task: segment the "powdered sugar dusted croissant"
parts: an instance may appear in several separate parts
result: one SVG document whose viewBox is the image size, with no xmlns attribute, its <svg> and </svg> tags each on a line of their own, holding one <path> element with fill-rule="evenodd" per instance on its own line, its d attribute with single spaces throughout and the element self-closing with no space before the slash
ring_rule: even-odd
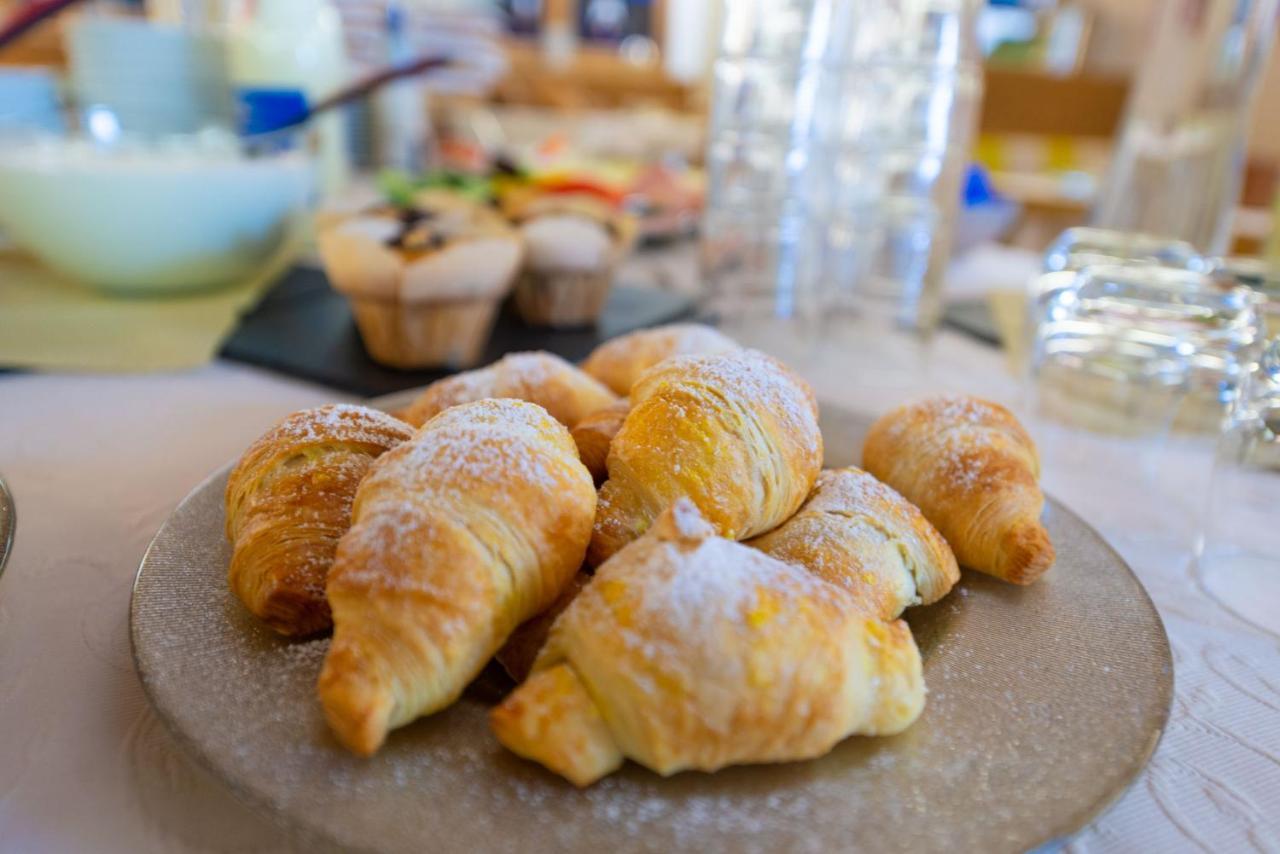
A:
<svg viewBox="0 0 1280 854">
<path fill-rule="evenodd" d="M 332 620 L 323 589 L 339 538 L 348 530 L 356 487 L 377 457 L 411 436 L 412 428 L 382 412 L 358 406 L 334 405 L 299 411 L 282 420 L 247 449 L 228 479 L 225 497 L 227 537 L 234 547 L 227 577 L 232 590 L 251 612 L 279 633 L 301 637 L 329 629 Z"/>
<path fill-rule="evenodd" d="M 936 602 L 950 591 L 959 578 L 959 569 L 948 545 L 917 508 L 892 489 L 864 471 L 852 467 L 822 472 L 812 495 L 795 515 L 773 530 L 747 543 L 780 560 L 801 565 L 828 581 L 844 586 L 866 613 L 886 619 L 897 618 L 907 606 Z"/>
<path fill-rule="evenodd" d="M 616 396 L 600 383 L 560 357 L 546 352 L 511 353 L 487 367 L 458 374 L 432 383 L 400 416 L 412 425 L 419 426 L 448 407 L 487 398 L 514 398 L 538 404 L 563 424 L 571 428 L 588 415 L 616 402 Z"/>
<path fill-rule="evenodd" d="M 917 505 L 949 543 L 961 565 L 1019 584 L 1031 583 L 1051 567 L 1055 552 L 1048 535 L 1039 520 L 1044 498 L 1038 485 L 1039 461 L 1031 439 L 1013 415 L 1002 406 L 976 397 L 942 396 L 901 407 L 878 419 L 868 434 L 863 451 L 863 467 Z"/>
<path fill-rule="evenodd" d="M 567 430 L 538 406 L 517 400 L 486 400 L 447 409 L 374 466 L 357 491 L 351 529 L 340 542 L 326 588 L 334 619 L 334 636 L 319 679 L 318 692 L 327 719 L 339 739 L 354 752 L 367 756 L 378 748 L 389 730 L 450 705 L 485 665 L 517 625 L 550 606 L 580 566 L 589 535 L 596 495 Z"/>
<path fill-rule="evenodd" d="M 776 360 L 755 350 L 739 350 L 723 354 L 677 357 L 664 361 L 641 377 L 631 390 L 632 408 L 611 445 L 607 460 L 608 480 L 603 483 L 588 561 L 596 566 L 646 530 L 653 520 L 677 499 L 687 496 L 721 536 L 741 540 L 767 531 L 789 518 L 806 499 L 820 471 L 823 451 L 815 397 L 807 384 Z"/>
<path fill-rule="evenodd" d="M 924 694 L 919 653 L 905 623 L 887 623 L 859 613 L 845 590 L 751 548 L 719 537 L 689 501 L 681 501 L 659 519 L 650 532 L 608 561 L 558 619 L 530 677 L 490 714 L 494 733 L 505 746 L 584 787 L 613 771 L 628 757 L 665 776 L 688 768 L 710 771 L 732 764 L 787 761 L 821 756 L 850 734 L 893 734 L 908 727 L 923 709 Z"/>
<path fill-rule="evenodd" d="M 714 328 L 697 323 L 680 323 L 639 330 L 619 336 L 597 347 L 582 364 L 582 369 L 608 386 L 619 395 L 628 395 L 634 382 L 649 368 L 673 356 L 719 353 L 738 349 L 737 343 Z"/>
</svg>

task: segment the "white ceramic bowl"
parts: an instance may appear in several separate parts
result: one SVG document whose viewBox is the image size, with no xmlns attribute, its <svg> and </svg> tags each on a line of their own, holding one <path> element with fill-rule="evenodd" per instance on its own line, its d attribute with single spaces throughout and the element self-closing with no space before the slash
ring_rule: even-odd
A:
<svg viewBox="0 0 1280 854">
<path fill-rule="evenodd" d="M 12 240 L 64 275 L 113 292 L 136 293 L 206 289 L 243 280 L 277 259 L 297 217 L 305 211 L 312 193 L 313 171 L 309 158 L 298 152 L 250 158 L 224 146 L 210 151 L 198 145 L 176 144 L 107 151 L 83 141 L 45 139 L 0 145 L 0 225 Z"/>
</svg>

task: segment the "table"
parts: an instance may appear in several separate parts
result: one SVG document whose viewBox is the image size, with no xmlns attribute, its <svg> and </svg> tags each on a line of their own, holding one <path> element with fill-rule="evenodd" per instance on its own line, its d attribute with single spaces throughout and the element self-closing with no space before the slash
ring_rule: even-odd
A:
<svg viewBox="0 0 1280 854">
<path fill-rule="evenodd" d="M 284 833 L 236 802 L 219 784 L 187 760 L 150 710 L 131 664 L 127 620 L 131 581 L 149 540 L 182 496 L 288 411 L 342 398 L 331 391 L 226 362 L 181 375 L 123 376 L 0 375 L 0 467 L 17 500 L 18 530 L 15 550 L 0 589 L 0 852 L 293 851 Z M 1176 697 L 1167 731 L 1151 764 L 1123 799 L 1067 846 L 1077 852 L 1280 850 L 1280 640 L 1236 619 L 1199 589 L 1189 568 L 1190 544 L 1209 458 L 1204 442 L 1167 448 L 1152 476 L 1141 475 L 1134 449 L 1119 441 L 1085 438 L 1054 442 L 1046 450 L 1046 487 L 1104 533 L 1142 577 L 1167 625 L 1176 664 Z M 933 390 L 966 391 L 1013 403 L 1019 393 L 1000 353 L 952 333 L 938 337 L 930 371 L 909 388 L 878 388 L 860 377 L 852 354 L 807 349 L 786 354 L 826 400 L 875 413 L 896 396 Z"/>
</svg>

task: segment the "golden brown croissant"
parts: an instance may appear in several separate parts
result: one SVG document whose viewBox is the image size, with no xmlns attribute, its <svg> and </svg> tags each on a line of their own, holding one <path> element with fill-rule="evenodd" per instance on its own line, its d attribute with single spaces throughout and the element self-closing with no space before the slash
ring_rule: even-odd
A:
<svg viewBox="0 0 1280 854">
<path fill-rule="evenodd" d="M 721 536 L 741 540 L 769 530 L 791 516 L 807 497 L 820 471 L 823 451 L 815 398 L 807 384 L 776 360 L 755 350 L 739 350 L 723 354 L 674 357 L 649 370 L 632 388 L 632 408 L 612 444 L 607 458 L 608 480 L 603 484 L 587 562 L 596 566 L 645 531 L 658 514 L 680 497 L 689 497 Z"/>
<path fill-rule="evenodd" d="M 587 572 L 578 572 L 565 587 L 554 603 L 543 612 L 526 621 L 515 629 L 495 657 L 499 663 L 516 682 L 522 682 L 527 678 L 539 653 L 544 645 L 555 621 L 591 579 Z"/>
<path fill-rule="evenodd" d="M 597 484 L 602 483 L 607 476 L 607 460 L 608 452 L 614 438 L 619 431 L 630 409 L 630 401 L 624 398 L 586 417 L 577 423 L 571 431 L 581 459 L 591 473 Z"/>
<path fill-rule="evenodd" d="M 844 589 L 743 545 L 718 537 L 689 501 L 680 501 L 661 517 L 650 532 L 608 561 L 556 622 L 531 676 L 491 713 L 491 724 L 500 742 L 517 754 L 537 761 L 582 787 L 617 769 L 626 756 L 665 776 L 688 768 L 710 771 L 732 764 L 788 761 L 821 756 L 850 734 L 893 734 L 906 728 L 921 714 L 924 698 L 920 656 L 906 625 L 870 618 L 859 612 Z"/>
<path fill-rule="evenodd" d="M 863 467 L 916 504 L 947 541 L 961 565 L 1019 584 L 1029 584 L 1049 569 L 1054 560 L 1054 549 L 1039 519 L 1044 497 L 1038 485 L 1039 463 L 1033 442 L 1012 414 L 1000 405 L 973 397 L 943 396 L 901 407 L 880 418 L 869 431 L 863 450 Z"/>
<path fill-rule="evenodd" d="M 711 327 L 694 323 L 680 323 L 639 330 L 615 338 L 597 347 L 582 364 L 583 370 L 602 382 L 619 395 L 627 396 L 633 384 L 646 370 L 671 356 L 720 353 L 738 349 L 738 345 L 732 339 Z"/>
<path fill-rule="evenodd" d="M 489 400 L 452 407 L 430 421 L 409 440 L 379 459 L 357 491 L 350 531 L 341 539 L 326 588 L 334 619 L 334 636 L 318 682 L 319 697 L 331 727 L 346 747 L 363 756 L 376 751 L 389 730 L 450 705 L 520 623 L 551 605 L 582 562 L 594 510 L 596 492 L 566 429 L 537 405 L 515 400 Z"/>
<path fill-rule="evenodd" d="M 567 427 L 572 427 L 588 415 L 614 403 L 617 397 L 600 383 L 560 357 L 546 352 L 511 353 L 487 367 L 454 375 L 431 384 L 400 416 L 412 425 L 420 426 L 436 414 L 451 406 L 488 398 L 514 398 L 538 404 Z"/>
<path fill-rule="evenodd" d="M 828 581 L 845 586 L 864 613 L 884 619 L 897 618 L 907 606 L 933 603 L 950 591 L 959 578 L 959 570 L 949 546 L 915 506 L 869 474 L 853 467 L 822 471 L 813 494 L 794 516 L 773 530 L 746 543 L 778 559 L 801 565 Z"/>
<path fill-rule="evenodd" d="M 282 420 L 247 449 L 228 479 L 225 495 L 225 530 L 233 548 L 228 574 L 229 586 L 251 612 L 281 634 L 300 637 L 329 629 L 332 620 L 323 589 L 338 541 L 349 527 L 352 501 L 358 485 L 376 457 L 410 437 L 412 428 L 382 412 L 358 406 L 335 405 L 299 411 Z"/>
</svg>

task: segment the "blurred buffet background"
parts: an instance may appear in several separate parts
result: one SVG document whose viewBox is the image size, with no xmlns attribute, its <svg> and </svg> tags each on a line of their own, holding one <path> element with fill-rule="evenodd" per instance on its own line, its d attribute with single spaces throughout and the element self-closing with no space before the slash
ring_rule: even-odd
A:
<svg viewBox="0 0 1280 854">
<path fill-rule="evenodd" d="M 1086 224 L 1183 240 L 1204 256 L 1277 258 L 1275 203 L 1280 147 L 1280 65 L 1271 52 L 1276 3 L 1266 0 L 966 0 L 848 5 L 811 2 L 674 3 L 667 0 L 383 0 L 178 0 L 70 2 L 0 2 L 0 223 L 6 242 L 0 303 L 9 317 L 0 362 L 13 367 L 130 368 L 143 341 L 89 323 L 95 310 L 159 336 L 136 301 L 163 295 L 165 309 L 181 312 L 173 294 L 194 291 L 207 305 L 198 352 L 170 353 L 178 364 L 212 356 L 243 312 L 299 262 L 319 267 L 316 223 L 425 186 L 491 201 L 509 215 L 534 191 L 584 198 L 624 215 L 636 231 L 610 260 L 617 282 L 687 295 L 688 311 L 788 317 L 862 312 L 877 292 L 889 292 L 890 313 L 929 332 L 936 318 L 996 334 L 981 309 L 944 306 L 975 295 L 946 290 L 945 264 L 1000 246 L 1042 251 L 1067 229 Z M 300 124 L 306 111 L 355 85 L 356 97 Z M 494 187 L 495 164 L 517 173 L 524 193 Z M 425 64 L 426 70 L 363 89 L 385 70 Z M 641 303 L 658 318 L 680 305 Z"/>
<path fill-rule="evenodd" d="M 17 543 L 0 595 L 0 636 L 6 628 L 15 738 L 0 763 L 37 781 L 23 790 L 0 781 L 0 821 L 74 851 L 76 840 L 157 832 L 155 850 L 208 846 L 212 829 L 235 828 L 204 785 L 175 785 L 167 747 L 148 760 L 165 772 L 148 781 L 114 732 L 144 703 L 130 663 L 126 603 L 138 555 L 183 493 L 292 408 L 399 393 L 519 351 L 544 350 L 578 362 L 605 340 L 644 327 L 698 320 L 782 359 L 813 386 L 824 411 L 871 417 L 924 394 L 969 393 L 1007 404 L 1035 439 L 1044 488 L 1096 527 L 1143 581 L 1170 636 L 1177 673 L 1172 716 L 1148 772 L 1073 851 L 1274 849 L 1280 836 L 1280 529 L 1280 53 L 1274 50 L 1280 0 L 0 0 L 0 476 L 0 546 Z M 1047 726 L 1076 708 L 1017 704 Z M 68 790 L 84 797 L 74 816 L 61 809 Z M 129 727 L 140 745 L 164 726 Z"/>
</svg>

